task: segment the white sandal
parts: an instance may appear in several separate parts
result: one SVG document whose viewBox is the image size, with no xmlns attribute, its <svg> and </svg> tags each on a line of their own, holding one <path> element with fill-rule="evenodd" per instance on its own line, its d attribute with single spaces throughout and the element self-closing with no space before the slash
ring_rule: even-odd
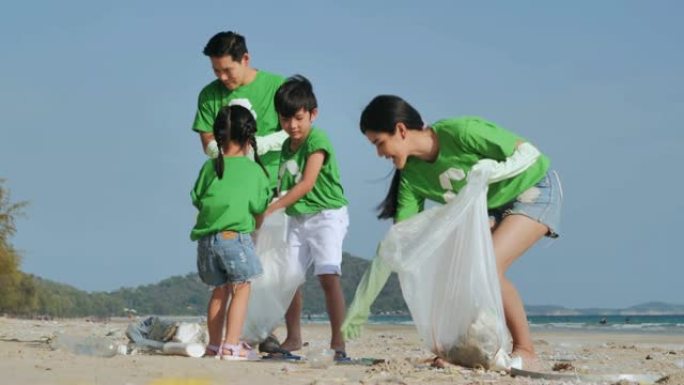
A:
<svg viewBox="0 0 684 385">
<path fill-rule="evenodd" d="M 255 352 L 251 346 L 244 342 L 240 342 L 239 344 L 231 344 L 223 343 L 220 349 L 221 355 L 221 359 L 225 360 L 236 361 L 255 360 L 259 359 L 259 355 Z M 230 351 L 230 355 L 224 354 L 226 350 Z"/>
</svg>

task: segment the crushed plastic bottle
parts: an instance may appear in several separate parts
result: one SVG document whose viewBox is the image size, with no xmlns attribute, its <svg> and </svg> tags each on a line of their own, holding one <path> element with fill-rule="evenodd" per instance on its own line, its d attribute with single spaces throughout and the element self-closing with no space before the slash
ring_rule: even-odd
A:
<svg viewBox="0 0 684 385">
<path fill-rule="evenodd" d="M 323 369 L 327 368 L 334 363 L 334 350 L 325 348 L 313 348 L 307 356 L 307 360 L 311 368 Z"/>
<path fill-rule="evenodd" d="M 91 336 L 81 337 L 66 335 L 57 335 L 52 341 L 51 345 L 53 349 L 71 352 L 75 354 L 82 355 L 100 357 L 112 357 L 118 354 L 125 354 L 127 346 L 118 344 L 106 338 Z"/>
</svg>

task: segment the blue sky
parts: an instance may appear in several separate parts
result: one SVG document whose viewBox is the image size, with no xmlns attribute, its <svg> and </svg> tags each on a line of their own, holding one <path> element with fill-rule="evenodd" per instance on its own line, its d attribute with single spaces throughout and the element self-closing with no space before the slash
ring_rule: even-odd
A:
<svg viewBox="0 0 684 385">
<path fill-rule="evenodd" d="M 22 270 L 88 290 L 108 290 L 148 283 L 195 270 L 195 247 L 188 236 L 195 214 L 188 194 L 204 158 L 197 135 L 190 130 L 199 90 L 214 77 L 208 60 L 200 53 L 207 40 L 217 31 L 234 30 L 246 36 L 254 67 L 286 75 L 301 73 L 313 82 L 321 107 L 317 125 L 329 132 L 339 157 L 343 184 L 350 202 L 351 227 L 344 248 L 351 253 L 369 258 L 389 225 L 374 220 L 373 208 L 385 195 L 392 164 L 378 157 L 357 128 L 360 111 L 376 94 L 393 93 L 408 99 L 428 122 L 459 115 L 481 115 L 527 138 L 548 154 L 563 180 L 566 198 L 561 239 L 539 244 L 512 267 L 510 275 L 528 304 L 621 307 L 652 300 L 682 303 L 684 260 L 678 243 L 682 226 L 677 216 L 684 208 L 681 197 L 684 134 L 679 123 L 684 106 L 684 65 L 682 3 L 675 1 L 600 1 L 548 2 L 538 1 L 434 2 L 396 1 L 392 3 L 355 1 L 232 2 L 124 1 L 99 4 L 87 1 L 24 1 L 0 6 L 0 177 L 6 179 L 14 200 L 31 201 L 13 242 L 23 255 Z"/>
</svg>

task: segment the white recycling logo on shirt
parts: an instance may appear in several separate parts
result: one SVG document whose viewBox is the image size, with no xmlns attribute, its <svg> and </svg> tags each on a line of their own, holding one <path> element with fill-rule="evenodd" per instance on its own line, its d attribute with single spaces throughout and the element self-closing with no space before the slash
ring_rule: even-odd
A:
<svg viewBox="0 0 684 385">
<path fill-rule="evenodd" d="M 279 179 L 279 186 L 282 181 L 282 179 L 286 171 L 290 174 L 294 176 L 294 183 L 296 184 L 300 182 L 302 178 L 302 174 L 299 169 L 299 167 L 295 160 L 291 159 L 281 165 L 278 175 Z"/>
<path fill-rule="evenodd" d="M 455 168 L 450 168 L 439 175 L 439 179 L 441 187 L 447 190 L 443 195 L 443 199 L 447 202 L 453 199 L 456 195 L 453 191 L 453 187 L 450 181 L 458 181 L 462 180 L 467 176 L 463 170 Z"/>
</svg>

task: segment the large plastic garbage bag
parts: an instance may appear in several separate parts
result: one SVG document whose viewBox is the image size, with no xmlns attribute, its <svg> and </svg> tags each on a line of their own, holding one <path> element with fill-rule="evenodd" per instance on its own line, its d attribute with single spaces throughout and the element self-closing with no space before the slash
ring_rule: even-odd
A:
<svg viewBox="0 0 684 385">
<path fill-rule="evenodd" d="M 445 205 L 432 208 L 393 226 L 381 244 L 379 255 L 399 277 L 402 292 L 422 341 L 434 353 L 452 363 L 470 367 L 483 367 L 489 369 L 504 369 L 510 367 L 510 340 L 505 324 L 500 290 L 487 210 L 487 179 L 490 169 L 470 172 L 467 185 Z"/>
<path fill-rule="evenodd" d="M 278 210 L 267 217 L 256 235 L 256 253 L 262 264 L 263 274 L 252 282 L 247 317 L 243 328 L 242 339 L 254 343 L 263 341 L 282 321 L 287 310 L 297 289 L 305 281 L 305 272 L 299 263 L 291 263 L 288 259 L 288 250 L 286 240 L 287 218 L 283 210 Z"/>
</svg>

